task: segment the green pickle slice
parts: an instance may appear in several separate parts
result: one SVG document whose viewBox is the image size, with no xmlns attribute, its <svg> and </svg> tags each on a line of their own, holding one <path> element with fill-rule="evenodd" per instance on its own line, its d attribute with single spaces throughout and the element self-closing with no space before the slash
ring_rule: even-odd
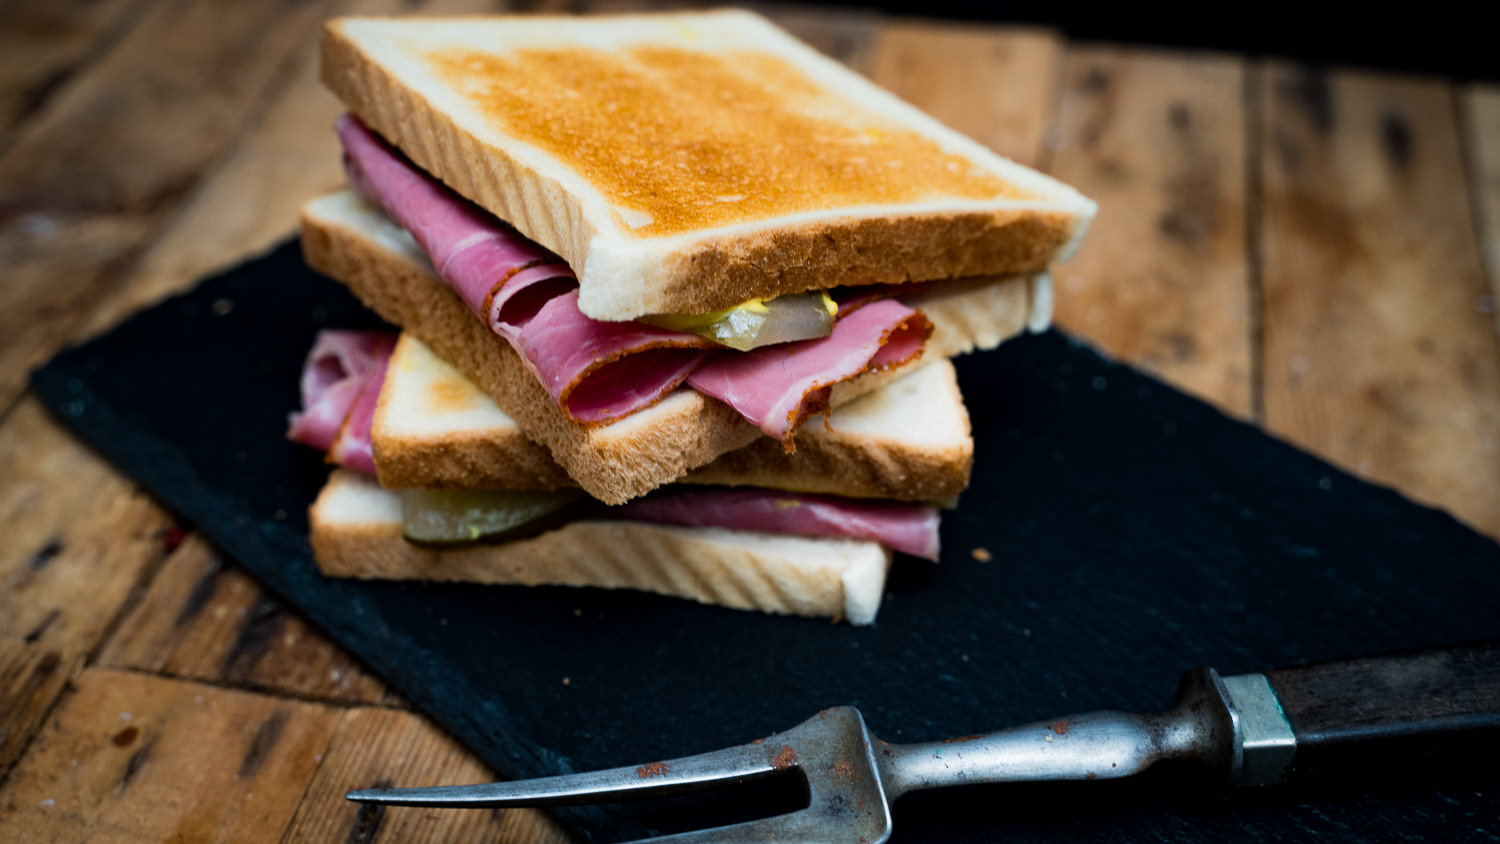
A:
<svg viewBox="0 0 1500 844">
<path fill-rule="evenodd" d="M 764 346 L 827 336 L 832 330 L 838 306 L 825 291 L 784 295 L 771 300 L 753 299 L 733 307 L 704 314 L 660 314 L 641 318 L 641 322 L 669 329 L 693 333 L 727 347 L 745 351 Z"/>
<path fill-rule="evenodd" d="M 582 490 L 566 489 L 550 491 L 496 490 L 432 490 L 409 489 L 401 491 L 405 538 L 413 542 L 435 545 L 508 542 L 531 537 L 560 526 L 579 517 L 593 501 Z"/>
</svg>

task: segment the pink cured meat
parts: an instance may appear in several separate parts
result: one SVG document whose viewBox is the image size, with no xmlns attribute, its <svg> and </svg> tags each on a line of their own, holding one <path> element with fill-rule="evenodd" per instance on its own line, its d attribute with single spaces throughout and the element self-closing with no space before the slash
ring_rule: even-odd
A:
<svg viewBox="0 0 1500 844">
<path fill-rule="evenodd" d="M 570 419 L 588 424 L 603 423 L 650 405 L 681 384 L 711 343 L 696 335 L 632 323 L 606 323 L 586 317 L 576 307 L 577 278 L 564 261 L 489 214 L 464 201 L 401 158 L 351 116 L 345 114 L 336 125 L 346 153 L 346 168 L 351 182 L 362 193 L 385 208 L 411 234 L 430 259 L 438 273 L 490 328 L 510 342 Z M 580 348 L 596 352 L 592 359 L 579 353 Z"/>
<path fill-rule="evenodd" d="M 376 361 L 374 366 L 364 373 L 356 396 L 333 443 L 328 450 L 328 459 L 335 463 L 372 476 L 377 473 L 373 458 L 372 435 L 373 417 L 388 368 L 389 353 Z"/>
<path fill-rule="evenodd" d="M 430 259 L 438 273 L 480 318 L 487 318 L 491 299 L 499 288 L 519 271 L 546 266 L 546 277 L 576 283 L 576 276 L 562 259 L 524 237 L 488 213 L 454 196 L 450 191 L 399 157 L 353 117 L 346 114 L 338 119 L 336 128 L 345 152 L 345 168 L 352 184 L 367 198 L 378 203 L 409 232 Z"/>
<path fill-rule="evenodd" d="M 663 494 L 633 502 L 612 511 L 621 519 L 651 523 L 714 527 L 792 535 L 834 536 L 879 541 L 898 551 L 933 560 L 938 559 L 938 511 L 933 507 L 881 501 L 868 501 L 749 488 L 739 489 L 709 489 Z M 371 442 L 371 426 L 396 336 L 388 332 L 326 330 L 320 332 L 306 360 L 301 380 L 305 412 L 291 414 L 290 438 L 327 452 L 328 460 L 369 475 L 375 474 Z"/>
<path fill-rule="evenodd" d="M 768 435 L 785 442 L 812 410 L 807 399 L 823 395 L 834 384 L 871 369 L 883 369 L 903 363 L 919 354 L 932 327 L 923 315 L 893 299 L 866 302 L 842 314 L 832 333 L 826 337 L 766 347 L 743 353 L 716 355 L 687 378 L 690 386 L 731 406 Z"/>
<path fill-rule="evenodd" d="M 303 410 L 289 415 L 288 438 L 324 451 L 331 451 L 339 439 L 346 420 L 377 372 L 374 391 L 377 395 L 387 361 L 394 347 L 395 337 L 391 332 L 371 331 L 325 330 L 319 333 L 306 359 L 300 383 Z M 369 436 L 367 423 L 363 439 L 368 444 Z"/>
<path fill-rule="evenodd" d="M 658 495 L 632 502 L 616 510 L 622 519 L 655 523 L 761 531 L 780 534 L 828 536 L 875 540 L 899 551 L 936 562 L 939 556 L 939 515 L 936 507 L 881 501 L 868 501 L 749 488 L 745 489 L 714 489 Z"/>
<path fill-rule="evenodd" d="M 536 372 L 550 395 L 578 418 L 602 420 L 626 415 L 659 394 L 661 381 L 679 384 L 706 358 L 701 339 L 685 349 L 680 347 L 679 333 L 634 322 L 601 322 L 585 317 L 577 307 L 578 292 L 574 290 L 548 300 L 519 333 L 516 346 L 526 360 L 547 357 L 555 361 L 550 372 Z"/>
<path fill-rule="evenodd" d="M 789 445 L 801 421 L 826 405 L 831 385 L 867 370 L 893 367 L 918 355 L 932 327 L 923 315 L 870 290 L 842 307 L 838 324 L 828 337 L 743 352 L 706 352 L 713 344 L 695 335 L 633 323 L 609 323 L 591 319 L 577 310 L 577 278 L 559 257 L 536 245 L 499 220 L 458 197 L 401 157 L 347 114 L 337 124 L 351 183 L 412 233 L 439 273 L 478 316 L 516 348 L 524 361 L 571 420 L 599 425 L 650 405 L 683 382 L 727 404 L 771 436 Z"/>
</svg>

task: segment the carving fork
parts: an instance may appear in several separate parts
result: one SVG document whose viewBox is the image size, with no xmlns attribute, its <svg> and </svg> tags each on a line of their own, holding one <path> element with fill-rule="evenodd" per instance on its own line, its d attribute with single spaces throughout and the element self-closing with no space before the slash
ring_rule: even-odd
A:
<svg viewBox="0 0 1500 844">
<path fill-rule="evenodd" d="M 1222 787 L 1266 785 L 1368 768 L 1373 759 L 1385 770 L 1442 753 L 1480 760 L 1500 743 L 1500 641 L 1279 669 L 1268 673 L 1223 677 L 1207 667 L 1185 673 L 1173 709 L 1153 715 L 1097 712 L 939 742 L 895 745 L 873 738 L 856 708 L 830 708 L 788 731 L 756 742 L 694 756 L 580 774 L 469 786 L 358 790 L 347 793 L 350 800 L 401 806 L 448 807 L 507 807 L 598 803 L 715 789 L 792 771 L 805 778 L 808 804 L 800 810 L 762 820 L 647 839 L 654 842 L 882 842 L 892 831 L 891 803 L 907 792 L 949 785 L 1129 777 L 1167 759 L 1190 764 Z"/>
</svg>

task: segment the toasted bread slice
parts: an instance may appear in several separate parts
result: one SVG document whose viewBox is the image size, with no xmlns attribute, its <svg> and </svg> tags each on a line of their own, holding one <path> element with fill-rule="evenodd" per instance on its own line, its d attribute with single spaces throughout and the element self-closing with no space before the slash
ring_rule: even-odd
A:
<svg viewBox="0 0 1500 844">
<path fill-rule="evenodd" d="M 315 198 L 302 208 L 303 249 L 310 266 L 341 281 L 377 313 L 425 342 L 495 400 L 531 440 L 546 446 L 555 461 L 590 494 L 608 504 L 620 504 L 678 478 L 729 451 L 748 445 L 763 434 L 727 406 L 686 388 L 674 392 L 655 405 L 607 425 L 585 426 L 568 420 L 510 346 L 486 327 L 433 271 L 428 260 L 404 230 L 350 191 Z M 921 358 L 900 370 L 863 376 L 835 386 L 831 402 L 836 407 L 886 384 L 925 361 L 985 348 L 1047 321 L 1051 290 L 1045 276 L 1001 278 L 981 278 L 939 283 L 907 299 L 931 320 L 935 330 Z"/>
<path fill-rule="evenodd" d="M 941 358 L 833 411 L 825 424 L 814 421 L 799 435 L 797 452 L 787 455 L 780 443 L 764 437 L 685 476 L 683 482 L 747 486 L 910 501 L 933 501 L 956 497 L 967 485 L 974 451 L 969 422 L 951 362 Z M 371 431 L 380 483 L 387 488 L 458 488 L 552 489 L 577 485 L 541 446 L 532 443 L 490 397 L 411 334 L 403 334 L 393 353 Z"/>
<path fill-rule="evenodd" d="M 336 469 L 311 509 L 311 542 L 319 569 L 328 576 L 374 579 L 448 580 L 498 584 L 584 586 L 637 589 L 740 609 L 846 619 L 855 625 L 874 622 L 893 555 L 876 541 L 782 536 L 757 532 L 613 522 L 578 522 L 525 541 L 438 551 L 403 540 L 400 498 L 368 477 Z"/>
<path fill-rule="evenodd" d="M 1095 211 L 1095 204 L 1064 184 L 1000 157 L 747 11 L 718 11 L 652 15 L 427 19 L 341 18 L 327 24 L 322 54 L 322 79 L 360 119 L 428 172 L 565 258 L 581 277 L 580 309 L 598 320 L 628 320 L 647 314 L 710 311 L 762 297 L 849 284 L 888 283 L 1039 272 L 1074 249 Z"/>
</svg>

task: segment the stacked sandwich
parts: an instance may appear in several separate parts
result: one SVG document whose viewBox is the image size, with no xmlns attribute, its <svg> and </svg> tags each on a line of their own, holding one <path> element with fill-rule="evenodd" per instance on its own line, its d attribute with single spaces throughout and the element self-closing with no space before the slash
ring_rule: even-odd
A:
<svg viewBox="0 0 1500 844">
<path fill-rule="evenodd" d="M 1069 187 L 992 154 L 747 12 L 719 12 L 584 18 L 340 19 L 327 25 L 323 79 L 351 110 L 338 124 L 351 190 L 313 200 L 303 211 L 303 246 L 310 265 L 342 282 L 403 334 L 326 333 L 310 355 L 292 438 L 327 449 L 338 469 L 312 509 L 314 556 L 328 575 L 640 588 L 735 607 L 873 621 L 893 550 L 936 560 L 938 508 L 966 486 L 973 445 L 949 358 L 1046 325 L 1051 311 L 1046 267 L 1075 248 L 1095 208 Z"/>
</svg>

